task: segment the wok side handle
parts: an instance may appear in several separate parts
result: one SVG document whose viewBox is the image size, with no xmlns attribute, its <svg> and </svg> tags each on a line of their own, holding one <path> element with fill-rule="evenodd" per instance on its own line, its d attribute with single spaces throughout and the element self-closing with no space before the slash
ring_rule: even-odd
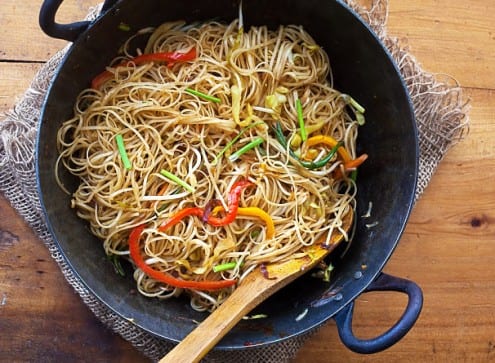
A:
<svg viewBox="0 0 495 363">
<path fill-rule="evenodd" d="M 404 337 L 413 326 L 417 320 L 421 311 L 423 303 L 423 295 L 419 286 L 414 282 L 404 279 L 381 273 L 364 292 L 377 291 L 394 291 L 408 294 L 408 304 L 403 314 L 395 324 L 391 328 L 381 335 L 377 337 L 363 340 L 358 338 L 353 334 L 352 325 L 354 302 L 351 302 L 333 318 L 336 322 L 340 338 L 344 345 L 354 352 L 365 354 L 372 354 L 387 349 Z"/>
<path fill-rule="evenodd" d="M 39 24 L 41 28 L 48 36 L 73 42 L 89 27 L 91 21 L 83 21 L 66 24 L 62 24 L 56 23 L 55 18 L 57 12 L 63 0 L 44 0 L 41 7 L 39 15 Z M 119 0 L 105 0 L 105 1 L 102 7 L 101 13 L 105 12 L 115 4 Z"/>
</svg>

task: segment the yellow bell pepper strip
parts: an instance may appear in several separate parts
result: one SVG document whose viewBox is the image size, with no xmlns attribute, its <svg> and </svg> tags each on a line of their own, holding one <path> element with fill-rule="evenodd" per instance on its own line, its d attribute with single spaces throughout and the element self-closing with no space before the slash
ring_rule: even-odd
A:
<svg viewBox="0 0 495 363">
<path fill-rule="evenodd" d="M 130 60 L 121 63 L 115 66 L 115 68 L 124 66 L 128 66 L 133 64 L 138 65 L 151 62 L 166 62 L 168 67 L 172 66 L 178 62 L 184 62 L 193 60 L 197 57 L 196 48 L 192 48 L 187 52 L 177 52 L 179 51 L 144 54 L 137 56 Z M 91 84 L 91 88 L 95 89 L 99 89 L 104 83 L 113 77 L 113 73 L 107 70 L 105 70 L 94 78 Z"/>
<path fill-rule="evenodd" d="M 319 144 L 323 144 L 333 148 L 338 144 L 338 141 L 333 138 L 333 137 L 325 135 L 318 135 L 308 138 L 305 144 L 308 148 Z M 348 162 L 352 160 L 352 158 L 348 151 L 342 146 L 337 149 L 338 154 L 344 163 Z"/>
<path fill-rule="evenodd" d="M 260 208 L 256 207 L 239 207 L 237 213 L 240 216 L 244 216 L 257 217 L 265 222 L 266 226 L 266 239 L 270 239 L 274 236 L 275 232 L 274 222 L 270 215 Z M 215 215 L 224 210 L 223 206 L 217 204 L 214 208 L 210 210 L 211 215 Z"/>
<path fill-rule="evenodd" d="M 204 290 L 216 290 L 230 287 L 236 284 L 237 280 L 198 281 L 194 281 L 178 279 L 166 273 L 154 269 L 146 263 L 142 257 L 140 250 L 139 243 L 140 237 L 146 225 L 142 224 L 133 229 L 129 237 L 129 246 L 130 256 L 136 266 L 144 272 L 148 276 L 156 280 L 164 283 L 170 286 L 187 289 Z"/>
<path fill-rule="evenodd" d="M 248 216 L 257 217 L 264 221 L 266 226 L 266 239 L 270 239 L 274 236 L 275 232 L 274 224 L 273 220 L 270 215 L 260 208 L 256 207 L 239 207 L 237 214 L 243 216 Z"/>
<path fill-rule="evenodd" d="M 297 129 L 296 129 L 295 133 L 290 137 L 290 145 L 292 149 L 296 149 L 297 148 L 301 145 L 303 141 L 300 135 L 301 130 Z M 325 127 L 325 122 L 323 121 L 317 122 L 319 123 L 305 125 L 305 127 L 307 135 L 309 135 L 315 132 L 320 130 L 324 125 Z"/>
<path fill-rule="evenodd" d="M 261 263 L 260 267 L 260 271 L 263 277 L 268 280 L 274 280 L 277 278 L 275 277 L 270 277 L 269 274 L 267 267 L 265 263 Z"/>
</svg>

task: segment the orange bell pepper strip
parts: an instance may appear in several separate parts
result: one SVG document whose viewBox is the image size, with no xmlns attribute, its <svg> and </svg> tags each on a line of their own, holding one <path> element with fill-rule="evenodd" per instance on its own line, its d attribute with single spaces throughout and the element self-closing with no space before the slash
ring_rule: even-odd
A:
<svg viewBox="0 0 495 363">
<path fill-rule="evenodd" d="M 307 139 L 305 144 L 308 148 L 318 144 L 325 144 L 331 148 L 335 147 L 339 142 L 332 137 L 325 135 L 317 135 Z M 338 154 L 344 163 L 348 162 L 352 160 L 352 158 L 348 151 L 342 146 L 337 149 Z"/>
<path fill-rule="evenodd" d="M 345 173 L 349 171 L 355 170 L 358 166 L 359 166 L 368 158 L 368 154 L 363 154 L 358 157 L 359 158 L 353 159 L 350 160 L 350 161 L 343 163 L 343 168 Z M 343 178 L 342 169 L 338 168 L 334 171 L 334 175 L 335 179 L 339 179 Z"/>
</svg>

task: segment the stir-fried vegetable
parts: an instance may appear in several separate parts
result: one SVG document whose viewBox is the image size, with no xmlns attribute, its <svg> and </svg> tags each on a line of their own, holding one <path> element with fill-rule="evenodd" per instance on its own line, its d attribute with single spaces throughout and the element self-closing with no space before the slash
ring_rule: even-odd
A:
<svg viewBox="0 0 495 363">
<path fill-rule="evenodd" d="M 206 222 L 214 226 L 224 226 L 232 222 L 236 217 L 239 206 L 239 202 L 241 195 L 242 191 L 247 187 L 253 184 L 253 183 L 247 180 L 240 180 L 233 184 L 229 192 L 227 200 L 227 204 L 228 210 L 226 214 L 222 217 L 209 216 Z"/>
<path fill-rule="evenodd" d="M 233 184 L 228 195 L 228 210 L 224 217 L 215 217 L 217 212 L 213 212 L 212 208 L 218 204 L 218 200 L 213 200 L 205 209 L 198 207 L 191 207 L 182 209 L 164 222 L 157 229 L 162 232 L 182 221 L 185 217 L 192 216 L 196 216 L 202 219 L 208 223 L 215 226 L 223 226 L 232 222 L 237 215 L 254 216 L 263 220 L 266 224 L 267 230 L 266 234 L 267 238 L 272 238 L 275 232 L 273 220 L 268 214 L 261 209 L 256 207 L 239 207 L 239 201 L 242 191 L 253 183 L 247 180 L 240 180 Z M 133 229 L 129 237 L 129 249 L 131 258 L 137 266 L 147 275 L 159 281 L 175 287 L 186 288 L 201 290 L 214 290 L 232 286 L 237 282 L 235 280 L 203 281 L 191 281 L 178 279 L 166 273 L 155 270 L 144 261 L 141 255 L 139 244 L 140 238 L 146 224 L 141 224 Z M 234 268 L 237 263 L 220 265 L 213 268 L 214 272 L 218 272 Z M 220 206 L 221 211 L 225 210 Z"/>
<path fill-rule="evenodd" d="M 256 137 L 256 138 L 247 144 L 242 147 L 230 156 L 229 159 L 232 163 L 233 162 L 239 158 L 239 157 L 247 152 L 252 149 L 258 146 L 265 141 L 263 137 Z"/>
<path fill-rule="evenodd" d="M 181 288 L 201 290 L 216 290 L 230 287 L 236 284 L 236 280 L 214 280 L 200 281 L 184 280 L 176 278 L 166 273 L 154 269 L 146 263 L 141 254 L 139 243 L 140 237 L 146 225 L 142 224 L 133 229 L 129 237 L 129 246 L 130 256 L 137 268 L 141 269 L 146 275 L 156 280 L 164 283 L 170 286 Z"/>
<path fill-rule="evenodd" d="M 304 143 L 307 139 L 307 133 L 306 129 L 303 115 L 303 111 L 301 102 L 299 98 L 297 98 L 296 101 L 296 106 L 297 114 L 300 130 L 301 139 Z"/>
<path fill-rule="evenodd" d="M 247 187 L 253 184 L 253 183 L 247 180 L 240 180 L 233 184 L 229 192 L 227 200 L 228 210 L 226 214 L 222 217 L 217 217 L 212 215 L 211 210 L 217 204 L 215 199 L 213 205 L 204 209 L 199 207 L 189 207 L 181 210 L 168 219 L 158 227 L 159 231 L 163 231 L 176 224 L 187 216 L 193 215 L 199 217 L 211 225 L 216 226 L 224 226 L 232 222 L 236 217 L 239 207 L 239 201 L 242 191 Z"/>
<path fill-rule="evenodd" d="M 308 148 L 319 144 L 323 144 L 328 146 L 332 148 L 334 148 L 339 142 L 332 137 L 331 136 L 323 135 L 318 135 L 312 137 L 307 140 L 306 145 Z M 349 161 L 353 159 L 346 149 L 342 146 L 340 146 L 337 150 L 337 152 L 341 158 L 344 163 Z"/>
<path fill-rule="evenodd" d="M 368 157 L 368 155 L 367 154 L 363 154 L 356 158 L 357 159 L 352 159 L 344 163 L 343 166 L 344 173 L 348 172 L 350 171 L 355 172 L 357 167 L 361 165 Z M 343 177 L 342 170 L 343 169 L 336 169 L 334 173 L 334 178 L 339 179 Z M 352 177 L 354 181 L 355 179 L 355 175 Z"/>
<path fill-rule="evenodd" d="M 237 266 L 237 262 L 227 262 L 229 263 L 225 263 L 213 266 L 213 271 L 216 272 L 220 272 L 229 270 L 233 269 Z"/>
<path fill-rule="evenodd" d="M 265 107 L 270 110 L 274 111 L 274 117 L 278 117 L 280 114 L 283 105 L 287 100 L 286 94 L 290 91 L 287 88 L 283 87 L 277 87 L 274 93 L 269 95 L 265 97 Z"/>
<path fill-rule="evenodd" d="M 294 133 L 290 139 L 290 146 L 293 150 L 297 148 L 301 145 L 303 141 L 300 134 L 300 130 L 296 130 L 296 132 Z M 325 124 L 324 120 L 314 124 L 305 124 L 305 129 L 308 136 L 315 132 L 320 130 Z"/>
<path fill-rule="evenodd" d="M 116 140 L 117 147 L 123 163 L 125 169 L 129 170 L 132 169 L 132 165 L 129 159 L 127 154 L 123 137 L 121 134 L 117 134 L 115 138 Z"/>
<path fill-rule="evenodd" d="M 158 230 L 160 231 L 164 231 L 169 228 L 180 222 L 183 219 L 188 216 L 195 216 L 203 218 L 202 217 L 204 212 L 202 208 L 196 207 L 189 207 L 183 209 L 176 213 L 159 226 Z"/>
<path fill-rule="evenodd" d="M 256 207 L 238 207 L 238 215 L 258 217 L 264 221 L 266 225 L 266 239 L 270 239 L 274 236 L 275 232 L 274 222 L 270 215 L 260 208 Z"/>
<path fill-rule="evenodd" d="M 160 174 L 172 181 L 181 186 L 188 191 L 192 193 L 194 193 L 194 188 L 186 182 L 178 177 L 172 173 L 166 170 L 162 169 L 160 172 Z"/>
<path fill-rule="evenodd" d="M 227 144 L 216 156 L 214 160 L 212 161 L 211 165 L 216 165 L 221 156 L 229 149 L 232 147 L 232 146 L 245 132 L 254 127 L 257 126 L 264 124 L 265 123 L 261 121 L 259 122 L 253 123 L 245 127 L 228 143 Z"/>
<path fill-rule="evenodd" d="M 232 107 L 232 115 L 233 119 L 236 123 L 237 124 L 242 127 L 246 126 L 248 126 L 242 123 L 241 122 L 240 118 L 241 98 L 241 91 L 240 87 L 236 85 L 232 85 L 230 91 L 231 89 Z"/>
<path fill-rule="evenodd" d="M 365 108 L 361 105 L 353 98 L 349 95 L 345 94 L 341 94 L 341 97 L 353 111 L 355 115 L 357 123 L 362 126 L 365 122 L 365 119 L 364 114 L 365 112 Z"/>
<path fill-rule="evenodd" d="M 320 160 L 314 162 L 312 161 L 310 162 L 302 160 L 289 148 L 288 150 L 291 157 L 299 162 L 299 164 L 308 169 L 312 170 L 321 168 L 325 166 L 333 157 L 337 151 L 343 144 L 339 142 L 338 144 L 334 146 L 326 156 Z M 287 141 L 283 133 L 280 122 L 277 122 L 276 126 L 274 129 L 275 135 L 280 144 L 287 150 Z"/>
<path fill-rule="evenodd" d="M 173 66 L 176 62 L 184 62 L 194 60 L 197 56 L 195 48 L 191 48 L 188 52 L 177 52 L 179 51 L 156 53 L 144 54 L 137 56 L 130 60 L 122 62 L 114 67 L 114 68 L 130 66 L 131 65 L 140 65 L 145 63 L 154 62 L 165 62 L 169 67 Z M 91 87 L 94 89 L 98 89 L 107 81 L 113 77 L 113 73 L 109 70 L 105 70 L 94 78 L 92 81 Z"/>
<path fill-rule="evenodd" d="M 237 214 L 240 216 L 245 216 L 256 217 L 264 221 L 266 225 L 266 239 L 270 239 L 274 236 L 275 232 L 274 222 L 270 215 L 260 208 L 256 207 L 239 207 Z M 210 214 L 214 215 L 223 210 L 223 206 L 219 205 L 214 208 L 210 210 Z"/>
<path fill-rule="evenodd" d="M 209 95 L 204 93 L 190 88 L 186 88 L 185 91 L 188 93 L 212 102 L 219 103 L 221 102 L 221 99 L 217 97 Z"/>
</svg>

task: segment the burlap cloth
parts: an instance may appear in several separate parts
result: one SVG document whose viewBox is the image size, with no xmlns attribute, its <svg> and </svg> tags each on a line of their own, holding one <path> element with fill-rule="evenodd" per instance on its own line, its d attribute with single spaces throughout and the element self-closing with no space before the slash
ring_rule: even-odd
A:
<svg viewBox="0 0 495 363">
<path fill-rule="evenodd" d="M 30 87 L 0 124 L 0 190 L 16 210 L 30 225 L 49 250 L 67 280 L 94 314 L 107 326 L 127 340 L 153 361 L 157 361 L 173 347 L 172 343 L 160 339 L 144 331 L 112 312 L 88 291 L 70 268 L 48 231 L 43 218 L 36 186 L 34 153 L 41 107 L 50 82 L 67 48 L 58 53 L 41 67 Z M 354 0 L 345 1 L 368 23 L 391 53 L 397 64 L 407 85 L 413 104 L 419 132 L 420 157 L 419 162 L 419 180 L 416 192 L 416 199 L 421 195 L 448 149 L 466 135 L 468 130 L 468 102 L 463 99 L 461 88 L 450 78 L 443 79 L 424 71 L 409 51 L 403 41 L 388 35 L 386 28 L 388 0 L 375 0 L 369 9 L 363 7 Z M 268 347 L 251 349 L 245 352 L 210 352 L 204 361 L 217 362 L 285 362 L 293 359 L 298 350 L 310 334 L 287 340 Z M 100 8 L 90 9 L 87 19 L 94 19 Z"/>
</svg>

